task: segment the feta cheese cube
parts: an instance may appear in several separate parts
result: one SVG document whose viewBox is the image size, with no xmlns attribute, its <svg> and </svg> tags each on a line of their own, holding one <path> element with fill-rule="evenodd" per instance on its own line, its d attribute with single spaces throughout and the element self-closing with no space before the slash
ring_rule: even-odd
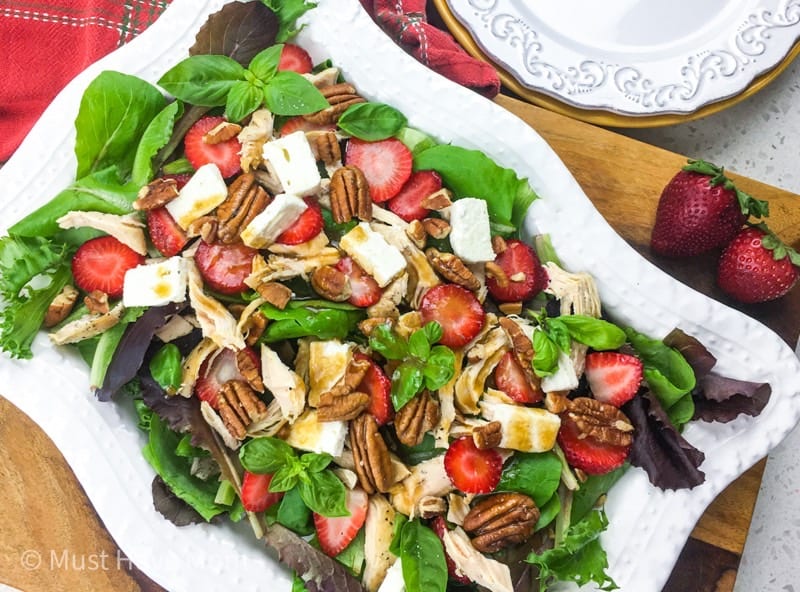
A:
<svg viewBox="0 0 800 592">
<path fill-rule="evenodd" d="M 470 263 L 493 261 L 496 257 L 491 242 L 491 236 L 490 223 L 487 204 L 483 199 L 466 197 L 455 201 L 448 209 L 451 231 L 449 237 L 453 252 L 465 262 Z"/>
<path fill-rule="evenodd" d="M 227 186 L 217 166 L 213 162 L 199 167 L 186 184 L 180 191 L 177 197 L 168 203 L 165 207 L 182 229 L 186 230 L 193 221 L 210 212 L 226 199 L 228 190 Z"/>
<path fill-rule="evenodd" d="M 405 592 L 406 589 L 403 576 L 401 559 L 398 557 L 389 569 L 387 570 L 386 575 L 377 592 Z"/>
<path fill-rule="evenodd" d="M 374 278 L 380 287 L 386 286 L 406 269 L 406 261 L 401 251 L 389 244 L 383 236 L 372 229 L 368 223 L 361 222 L 340 239 L 339 246 L 369 274 Z"/>
<path fill-rule="evenodd" d="M 262 150 L 263 158 L 269 161 L 282 185 L 284 192 L 299 195 L 305 195 L 316 192 L 322 180 L 311 148 L 304 132 L 299 130 L 284 137 L 265 143 Z"/>
<path fill-rule="evenodd" d="M 143 306 L 161 306 L 171 302 L 182 302 L 186 299 L 186 295 L 188 278 L 184 258 L 180 256 L 176 256 L 157 263 L 141 265 L 127 271 L 124 278 L 123 293 L 123 303 L 124 307 Z"/>
<path fill-rule="evenodd" d="M 254 248 L 265 248 L 274 243 L 278 236 L 290 227 L 308 207 L 304 201 L 295 195 L 287 194 L 278 194 L 265 209 L 254 218 L 241 233 L 242 241 L 247 245 Z"/>
<path fill-rule="evenodd" d="M 483 417 L 489 421 L 498 421 L 502 426 L 502 439 L 499 446 L 505 448 L 526 452 L 545 452 L 553 448 L 560 425 L 560 417 L 541 408 L 534 408 L 500 402 L 492 397 L 485 396 L 480 404 Z"/>
<path fill-rule="evenodd" d="M 348 431 L 348 423 L 343 421 L 336 421 L 322 422 L 318 420 L 317 410 L 313 409 L 308 409 L 292 424 L 286 442 L 294 447 L 308 452 L 327 453 L 334 457 L 341 456 Z"/>
</svg>

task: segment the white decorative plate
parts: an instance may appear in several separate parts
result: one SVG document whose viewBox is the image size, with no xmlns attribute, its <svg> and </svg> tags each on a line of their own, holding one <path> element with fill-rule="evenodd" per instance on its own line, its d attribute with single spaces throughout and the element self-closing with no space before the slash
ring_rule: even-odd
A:
<svg viewBox="0 0 800 592">
<path fill-rule="evenodd" d="M 602 2 L 591 0 L 446 0 L 448 7 L 490 59 L 510 73 L 525 88 L 546 94 L 576 108 L 605 110 L 628 116 L 692 113 L 703 106 L 741 93 L 761 74 L 777 66 L 800 38 L 800 0 L 609 0 Z"/>
<path fill-rule="evenodd" d="M 632 469 L 614 489 L 607 504 L 611 526 L 603 540 L 609 554 L 612 575 L 626 592 L 659 592 L 691 530 L 704 508 L 725 486 L 779 443 L 800 417 L 800 362 L 777 336 L 762 325 L 679 284 L 640 257 L 602 219 L 558 157 L 532 129 L 507 111 L 427 70 L 397 47 L 370 21 L 357 0 L 321 0 L 301 38 L 317 60 L 329 55 L 366 96 L 395 105 L 409 116 L 411 124 L 464 147 L 479 148 L 528 179 L 542 198 L 533 205 L 525 230 L 547 232 L 568 269 L 593 271 L 608 313 L 650 335 L 662 336 L 676 325 L 701 339 L 719 359 L 718 370 L 737 378 L 771 382 L 773 398 L 758 418 L 741 418 L 729 424 L 699 424 L 688 426 L 685 437 L 706 453 L 707 482 L 691 491 L 663 492 L 651 488 L 643 472 Z M 121 405 L 96 402 L 89 393 L 87 371 L 78 357 L 51 345 L 44 335 L 35 340 L 33 361 L 0 359 L 0 384 L 4 395 L 39 424 L 63 453 L 115 541 L 141 570 L 171 592 L 231 589 L 275 591 L 290 589 L 287 574 L 268 556 L 243 525 L 236 527 L 199 525 L 177 529 L 153 510 L 150 491 L 153 472 L 140 453 L 144 438 Z M 57 98 L 0 174 L 0 231 L 69 184 L 75 165 L 73 123 L 83 88 L 102 70 L 115 68 L 153 81 L 185 56 L 206 16 L 223 6 L 224 0 L 175 0 L 162 17 L 140 37 L 82 73 Z"/>
</svg>

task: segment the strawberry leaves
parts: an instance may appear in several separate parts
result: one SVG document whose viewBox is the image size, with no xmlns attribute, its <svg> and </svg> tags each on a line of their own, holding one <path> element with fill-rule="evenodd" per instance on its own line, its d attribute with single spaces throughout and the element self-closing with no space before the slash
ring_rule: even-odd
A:
<svg viewBox="0 0 800 592">
<path fill-rule="evenodd" d="M 745 192 L 737 188 L 733 182 L 724 174 L 724 168 L 702 160 L 689 160 L 687 165 L 683 167 L 684 171 L 694 172 L 711 177 L 709 181 L 711 186 L 717 186 L 721 185 L 726 189 L 734 191 L 742 214 L 745 216 L 752 216 L 756 218 L 763 218 L 769 216 L 769 206 L 767 201 L 757 199 Z"/>
</svg>

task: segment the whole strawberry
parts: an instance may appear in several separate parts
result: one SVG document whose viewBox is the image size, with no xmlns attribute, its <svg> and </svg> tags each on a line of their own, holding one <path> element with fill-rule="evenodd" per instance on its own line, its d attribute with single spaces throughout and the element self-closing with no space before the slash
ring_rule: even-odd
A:
<svg viewBox="0 0 800 592">
<path fill-rule="evenodd" d="M 652 250 L 660 255 L 675 256 L 694 256 L 725 245 L 732 240 L 749 216 L 760 218 L 769 215 L 767 202 L 758 200 L 738 189 L 723 173 L 723 169 L 706 161 L 691 161 L 671 179 L 663 190 L 658 206 L 651 241 Z"/>
<path fill-rule="evenodd" d="M 792 249 L 786 246 L 763 224 L 745 228 L 737 235 L 723 252 L 719 262 L 717 280 L 719 287 L 732 298 L 743 303 L 758 303 L 776 299 L 786 294 L 794 285 L 800 276 L 797 265 L 800 265 L 800 256 Z"/>
</svg>

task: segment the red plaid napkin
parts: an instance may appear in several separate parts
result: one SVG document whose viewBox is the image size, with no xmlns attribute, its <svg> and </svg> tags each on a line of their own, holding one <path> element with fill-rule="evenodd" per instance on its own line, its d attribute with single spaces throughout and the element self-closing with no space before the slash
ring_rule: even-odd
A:
<svg viewBox="0 0 800 592">
<path fill-rule="evenodd" d="M 7 160 L 54 97 L 71 79 L 89 65 L 135 37 L 155 21 L 171 0 L 8 0 L 0 3 L 0 37 L 2 41 L 4 62 L 0 85 L 0 162 Z M 499 91 L 500 83 L 495 71 L 490 65 L 474 59 L 464 52 L 451 36 L 426 21 L 426 0 L 361 0 L 362 4 L 395 41 L 426 65 L 449 78 L 492 98 Z"/>
<path fill-rule="evenodd" d="M 76 75 L 89 65 L 135 37 L 149 26 L 169 4 L 169 0 L 49 0 L 12 0 L 0 3 L 0 36 L 3 48 L 3 71 L 0 77 L 0 162 L 8 159 L 46 107 L 63 87 Z"/>
<path fill-rule="evenodd" d="M 500 89 L 500 81 L 496 70 L 490 65 L 468 55 L 449 34 L 429 23 L 427 19 L 426 0 L 360 0 L 363 6 L 394 41 L 428 67 L 454 81 L 491 98 L 497 95 Z"/>
</svg>

